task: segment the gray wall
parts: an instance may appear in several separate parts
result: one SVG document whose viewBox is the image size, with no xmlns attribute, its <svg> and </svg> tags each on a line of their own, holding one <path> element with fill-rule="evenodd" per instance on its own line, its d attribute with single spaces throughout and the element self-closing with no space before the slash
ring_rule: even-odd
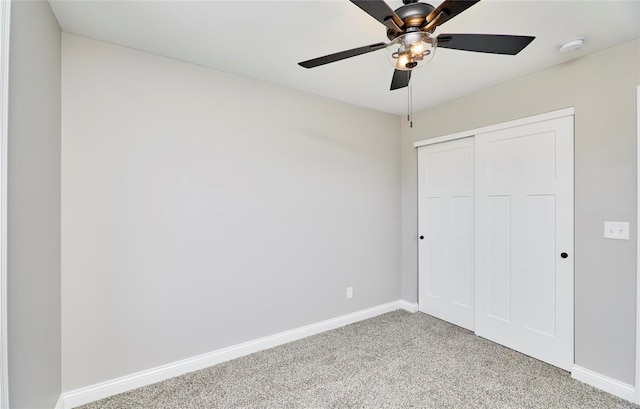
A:
<svg viewBox="0 0 640 409">
<path fill-rule="evenodd" d="M 13 1 L 11 12 L 8 139 L 8 336 L 10 404 L 12 408 L 53 408 L 61 392 L 61 376 L 60 223 L 60 194 L 61 150 L 60 139 L 61 117 L 60 109 L 61 87 L 60 77 L 61 49 L 61 35 L 60 30 L 47 2 Z"/>
<path fill-rule="evenodd" d="M 640 65 L 639 44 L 636 40 L 427 109 L 414 115 L 414 128 L 409 128 L 402 120 L 402 299 L 417 301 L 417 230 L 416 151 L 411 145 L 415 141 L 454 133 L 568 107 L 575 108 L 575 364 L 629 384 L 634 385 L 635 345 L 636 258 L 636 87 L 640 82 Z M 629 221 L 632 228 L 630 241 L 603 240 L 603 225 L 605 221 Z"/>
<path fill-rule="evenodd" d="M 63 285 L 63 389 L 67 391 L 399 299 L 400 173 L 399 131 L 397 117 L 78 36 L 63 34 L 62 265 Z M 347 286 L 354 286 L 354 298 L 346 300 Z"/>
</svg>

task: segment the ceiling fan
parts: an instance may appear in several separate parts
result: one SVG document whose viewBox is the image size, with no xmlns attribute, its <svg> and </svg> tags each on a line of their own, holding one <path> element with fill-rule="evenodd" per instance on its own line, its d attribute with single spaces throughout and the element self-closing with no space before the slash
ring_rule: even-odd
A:
<svg viewBox="0 0 640 409">
<path fill-rule="evenodd" d="M 394 11 L 382 0 L 349 0 L 385 26 L 390 43 L 377 43 L 339 52 L 298 63 L 305 68 L 312 68 L 386 48 L 391 65 L 395 68 L 390 89 L 394 90 L 408 86 L 412 70 L 426 64 L 433 56 L 436 47 L 496 54 L 516 55 L 536 37 L 511 35 L 477 34 L 433 34 L 436 28 L 480 1 L 481 0 L 446 0 L 436 8 L 429 4 L 413 0 L 403 0 L 404 5 Z"/>
</svg>

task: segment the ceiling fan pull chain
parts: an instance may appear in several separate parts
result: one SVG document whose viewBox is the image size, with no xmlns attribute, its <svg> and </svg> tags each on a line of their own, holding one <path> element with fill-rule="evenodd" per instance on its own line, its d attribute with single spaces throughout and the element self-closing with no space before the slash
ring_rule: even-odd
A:
<svg viewBox="0 0 640 409">
<path fill-rule="evenodd" d="M 407 87 L 407 122 L 410 122 L 411 120 L 411 87 Z"/>
<path fill-rule="evenodd" d="M 410 128 L 413 128 L 413 124 L 412 119 L 413 113 L 412 86 L 412 84 L 409 84 L 408 89 L 408 111 L 407 120 L 410 124 Z"/>
</svg>

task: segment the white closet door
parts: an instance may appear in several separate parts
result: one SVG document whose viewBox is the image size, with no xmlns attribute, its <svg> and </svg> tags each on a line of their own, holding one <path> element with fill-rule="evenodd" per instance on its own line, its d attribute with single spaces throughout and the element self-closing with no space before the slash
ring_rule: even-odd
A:
<svg viewBox="0 0 640 409">
<path fill-rule="evenodd" d="M 419 310 L 473 331 L 474 325 L 473 211 L 474 157 L 473 148 L 474 144 L 473 137 L 422 147 L 418 150 L 419 187 Z"/>
<path fill-rule="evenodd" d="M 475 138 L 476 210 L 476 334 L 570 371 L 573 361 L 573 116 L 556 119 L 479 135 Z"/>
</svg>

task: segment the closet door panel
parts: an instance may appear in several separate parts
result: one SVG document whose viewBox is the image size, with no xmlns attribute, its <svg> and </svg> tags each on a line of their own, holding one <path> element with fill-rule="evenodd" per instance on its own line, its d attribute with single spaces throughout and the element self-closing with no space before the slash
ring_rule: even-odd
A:
<svg viewBox="0 0 640 409">
<path fill-rule="evenodd" d="M 419 241 L 419 309 L 424 312 L 468 329 L 473 330 L 474 326 L 474 257 L 473 253 L 474 227 L 474 200 L 473 196 L 474 166 L 473 137 L 439 144 L 419 148 Z"/>
<path fill-rule="evenodd" d="M 475 135 L 475 194 L 476 224 L 475 228 L 476 334 L 569 371 L 573 362 L 573 117 L 564 117 L 483 134 Z"/>
</svg>

